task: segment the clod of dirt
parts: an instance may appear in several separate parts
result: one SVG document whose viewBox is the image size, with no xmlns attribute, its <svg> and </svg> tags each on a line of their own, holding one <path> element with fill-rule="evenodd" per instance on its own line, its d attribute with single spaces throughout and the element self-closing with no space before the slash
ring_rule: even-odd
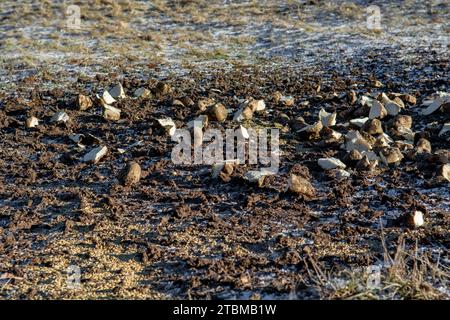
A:
<svg viewBox="0 0 450 320">
<path fill-rule="evenodd" d="M 302 177 L 298 176 L 294 174 L 291 174 L 289 179 L 288 182 L 288 190 L 294 193 L 304 195 L 309 197 L 313 197 L 315 194 L 315 189 L 310 182 L 306 179 Z"/>
<path fill-rule="evenodd" d="M 392 164 L 399 164 L 404 157 L 399 148 L 395 147 L 391 147 L 393 148 L 387 148 L 381 151 L 380 153 L 380 157 L 383 163 L 387 165 Z"/>
<path fill-rule="evenodd" d="M 91 98 L 82 94 L 79 94 L 77 98 L 77 104 L 78 108 L 80 111 L 84 111 L 90 108 L 93 104 Z"/>
<path fill-rule="evenodd" d="M 227 118 L 228 114 L 228 111 L 224 105 L 220 103 L 217 103 L 210 107 L 208 111 L 208 114 L 211 119 L 211 120 L 215 120 L 219 122 L 223 122 Z"/>
<path fill-rule="evenodd" d="M 120 118 L 121 114 L 121 110 L 117 108 L 113 107 L 109 105 L 104 104 L 103 107 L 103 115 L 104 119 L 111 121 L 118 121 Z"/>
<path fill-rule="evenodd" d="M 373 119 L 366 122 L 361 129 L 371 135 L 383 134 L 382 124 L 380 120 L 378 119 Z"/>
<path fill-rule="evenodd" d="M 35 118 L 37 117 L 32 116 L 28 118 L 27 117 L 26 123 L 26 127 L 29 128 L 33 128 L 39 125 L 39 119 Z"/>
<path fill-rule="evenodd" d="M 84 162 L 91 162 L 95 163 L 99 162 L 102 157 L 105 156 L 108 150 L 109 149 L 105 146 L 100 146 L 98 147 L 93 149 L 84 156 L 82 160 Z"/>
<path fill-rule="evenodd" d="M 110 94 L 113 98 L 117 99 L 124 98 L 126 97 L 124 89 L 121 83 L 119 83 L 111 89 L 109 91 Z"/>
<path fill-rule="evenodd" d="M 323 108 L 319 111 L 319 119 L 324 127 L 330 127 L 335 125 L 336 123 L 336 118 L 337 114 L 336 112 L 332 113 L 330 113 L 326 112 Z"/>
<path fill-rule="evenodd" d="M 347 167 L 346 166 L 342 161 L 338 159 L 333 157 L 328 157 L 330 158 L 319 158 L 318 160 L 318 164 L 321 168 L 325 170 L 329 170 L 338 168 L 340 169 L 344 169 Z"/>
<path fill-rule="evenodd" d="M 60 110 L 61 111 L 56 112 L 53 116 L 50 121 L 53 122 L 66 122 L 70 120 L 70 118 L 68 114 L 64 111 Z"/>
<path fill-rule="evenodd" d="M 141 168 L 139 164 L 135 162 L 129 162 L 125 167 L 125 168 L 121 170 L 118 176 L 118 178 L 119 182 L 125 186 L 129 186 L 138 183 L 141 177 Z"/>
<path fill-rule="evenodd" d="M 417 210 L 412 213 L 409 213 L 406 218 L 406 223 L 408 227 L 413 228 L 418 228 L 424 225 L 424 217 L 422 212 Z"/>
</svg>

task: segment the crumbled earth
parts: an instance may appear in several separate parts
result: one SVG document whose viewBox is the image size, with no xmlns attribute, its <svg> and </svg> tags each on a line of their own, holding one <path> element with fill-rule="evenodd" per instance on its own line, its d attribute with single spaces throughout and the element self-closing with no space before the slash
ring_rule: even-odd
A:
<svg viewBox="0 0 450 320">
<path fill-rule="evenodd" d="M 262 59 L 257 63 L 243 59 L 220 59 L 209 64 L 195 63 L 188 66 L 170 54 L 157 66 L 142 62 L 128 66 L 125 58 L 116 64 L 105 60 L 82 70 L 46 65 L 49 60 L 40 60 L 37 66 L 14 65 L 6 58 L 9 70 L 1 73 L 0 114 L 0 297 L 4 299 L 144 298 L 155 299 L 230 299 L 405 298 L 448 299 L 449 219 L 449 182 L 440 176 L 442 161 L 434 152 L 449 149 L 449 135 L 439 135 L 442 126 L 449 121 L 449 107 L 444 107 L 428 116 L 421 114 L 423 100 L 437 92 L 449 92 L 448 34 L 440 28 L 439 15 L 433 31 L 425 43 L 387 44 L 390 34 L 384 34 L 374 46 L 353 44 L 359 50 L 322 56 L 318 50 L 306 62 L 272 48 L 268 55 L 281 53 L 279 64 Z M 245 173 L 258 167 L 246 164 L 237 165 L 226 179 L 213 179 L 208 165 L 176 165 L 170 159 L 175 144 L 156 119 L 171 117 L 178 128 L 186 128 L 188 122 L 206 113 L 198 110 L 197 102 L 210 97 L 233 111 L 224 122 L 210 121 L 209 127 L 222 130 L 239 127 L 231 120 L 242 99 L 251 98 L 265 100 L 266 110 L 243 122 L 246 127 L 280 128 L 280 172 L 266 177 L 260 187 L 245 180 Z M 307 138 L 301 132 L 303 125 L 317 122 L 320 109 L 337 113 L 335 130 L 345 135 L 352 129 L 342 124 L 368 114 L 358 101 L 352 101 L 352 90 L 356 96 L 401 93 L 416 97 L 417 104 L 406 103 L 400 114 L 411 116 L 416 143 L 422 138 L 430 142 L 432 152 L 411 156 L 405 147 L 400 163 L 387 166 L 381 163 L 371 170 L 360 170 L 336 141 L 326 139 L 327 128 Z M 113 106 L 121 110 L 119 121 L 106 120 L 94 95 L 121 82 L 128 97 L 139 87 L 152 91 L 149 97 L 117 99 Z M 315 193 L 307 196 L 287 191 L 291 174 L 307 179 L 314 188 Z M 338 158 L 346 163 L 350 177 L 340 177 L 335 170 L 324 170 L 317 163 L 318 158 Z M 373 290 L 367 289 L 365 268 L 372 265 L 381 265 L 382 287 Z M 81 287 L 67 288 L 67 268 L 73 264 L 81 268 Z M 86 153 L 97 146 L 107 146 L 108 151 L 97 163 L 81 161 Z M 139 163 L 142 175 L 131 183 L 122 183 L 127 164 Z M 418 228 L 410 227 L 407 217 L 417 210 L 424 213 L 425 224 Z M 96 103 L 81 112 L 77 103 L 79 93 L 89 97 Z M 288 107 L 274 98 L 276 91 L 293 98 L 294 104 Z M 70 118 L 65 122 L 51 122 L 52 116 L 63 109 Z M 364 11 L 365 1 L 349 6 L 351 13 Z M 312 1 L 307 10 L 321 12 L 322 1 Z M 380 120 L 385 133 L 395 117 L 388 116 Z M 39 125 L 27 129 L 26 122 L 31 115 L 39 119 Z M 279 8 L 274 19 L 280 24 L 286 8 Z M 179 29 L 181 14 L 169 18 Z M 245 15 L 266 17 L 246 8 Z M 184 73 L 167 72 L 182 65 Z M 69 137 L 75 134 L 83 135 L 78 143 Z M 341 12 L 336 19 L 353 19 Z M 204 20 L 193 17 L 192 23 L 203 24 Z M 7 18 L 0 27 L 9 31 Z M 416 17 L 426 17 L 428 13 L 420 11 Z M 224 20 L 225 25 L 232 29 L 232 22 Z M 20 44 L 25 51 L 31 48 Z"/>
</svg>

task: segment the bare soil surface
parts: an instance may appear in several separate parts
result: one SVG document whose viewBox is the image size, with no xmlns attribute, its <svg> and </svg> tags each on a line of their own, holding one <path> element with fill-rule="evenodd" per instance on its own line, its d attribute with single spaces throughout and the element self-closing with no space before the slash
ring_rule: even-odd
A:
<svg viewBox="0 0 450 320">
<path fill-rule="evenodd" d="M 324 1 L 251 2 L 192 2 L 96 1 L 90 7 L 81 4 L 82 30 L 65 30 L 64 5 L 58 2 L 35 4 L 24 1 L 1 5 L 0 130 L 0 297 L 4 299 L 269 299 L 335 299 L 352 298 L 375 299 L 449 299 L 449 183 L 439 172 L 448 159 L 439 158 L 437 150 L 449 150 L 449 134 L 439 135 L 444 123 L 449 123 L 449 105 L 425 117 L 421 103 L 431 94 L 449 91 L 448 4 L 437 1 L 427 5 L 420 1 L 380 2 L 383 30 L 379 32 L 368 31 L 365 24 L 367 1 L 329 3 Z M 261 187 L 250 183 L 242 177 L 256 166 L 240 164 L 227 179 L 212 179 L 210 165 L 173 165 L 170 155 L 175 144 L 155 120 L 170 116 L 181 129 L 202 113 L 196 105 L 203 98 L 213 98 L 235 112 L 241 99 L 252 98 L 265 100 L 267 110 L 242 123 L 248 127 L 279 128 L 281 156 L 279 174 L 266 177 Z M 413 151 L 421 137 L 431 142 L 431 152 L 412 157 L 408 145 L 401 149 L 404 159 L 397 165 L 378 165 L 374 170 L 359 170 L 336 141 L 327 139 L 326 130 L 311 139 L 300 134 L 303 123 L 314 124 L 321 108 L 338 114 L 334 130 L 344 135 L 357 128 L 343 124 L 369 112 L 350 98 L 353 91 L 360 96 L 400 93 L 416 97 L 417 104 L 405 102 L 401 114 L 412 116 Z M 120 121 L 105 121 L 97 104 L 81 112 L 75 102 L 79 93 L 91 97 L 120 82 L 128 96 L 113 104 L 122 111 Z M 317 192 L 312 198 L 287 192 L 288 177 L 293 174 L 308 178 Z M 143 176 L 137 184 L 122 186 L 119 173 L 131 160 L 140 164 Z M 345 161 L 350 177 L 341 179 L 334 170 L 324 171 L 317 163 L 318 158 L 335 157 Z M 96 164 L 80 161 L 87 152 L 98 145 L 108 146 L 108 153 Z M 71 264 L 81 267 L 81 287 L 76 289 L 67 288 L 67 269 Z M 375 289 L 368 288 L 366 268 L 373 265 L 381 266 L 381 285 Z M 424 213 L 425 224 L 420 229 L 409 226 L 405 217 L 418 209 Z M 208 126 L 222 130 L 239 126 L 230 115 L 223 124 L 211 120 Z M 273 97 L 276 90 L 295 99 L 293 106 L 285 106 Z M 50 122 L 56 111 L 63 110 L 71 117 L 67 123 Z M 153 93 L 147 98 L 130 98 L 136 88 L 146 88 Z M 382 120 L 383 131 L 393 136 L 391 115 Z M 33 115 L 41 121 L 36 128 L 26 128 L 26 120 Z M 68 137 L 73 134 L 83 134 L 82 147 Z M 158 83 L 165 83 L 173 90 L 160 93 Z M 190 98 L 194 104 L 173 102 Z"/>
</svg>

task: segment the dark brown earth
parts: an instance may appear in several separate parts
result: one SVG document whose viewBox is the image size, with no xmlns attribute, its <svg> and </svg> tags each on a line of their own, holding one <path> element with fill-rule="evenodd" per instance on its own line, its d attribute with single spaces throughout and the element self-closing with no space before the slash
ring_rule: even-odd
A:
<svg viewBox="0 0 450 320">
<path fill-rule="evenodd" d="M 435 153 L 438 149 L 449 150 L 449 135 L 437 136 L 444 123 L 450 122 L 448 107 L 424 117 L 420 112 L 423 99 L 436 92 L 449 92 L 449 7 L 447 1 L 377 1 L 382 15 L 382 31 L 367 30 L 367 9 L 373 1 L 229 1 L 226 6 L 222 0 L 163 1 L 99 0 L 80 3 L 81 29 L 67 28 L 67 2 L 21 0 L 0 2 L 0 251 L 0 299 L 319 299 L 449 299 L 449 184 L 440 175 L 443 159 Z M 155 121 L 169 115 L 180 129 L 201 113 L 196 106 L 200 99 L 212 98 L 234 111 L 239 107 L 236 98 L 264 99 L 268 110 L 243 123 L 247 127 L 280 128 L 281 154 L 279 174 L 266 177 L 261 187 L 247 182 L 242 176 L 257 167 L 243 164 L 214 180 L 209 165 L 173 165 L 170 156 L 174 143 Z M 337 143 L 328 137 L 329 131 L 305 135 L 298 132 L 304 124 L 317 122 L 319 109 L 338 113 L 336 131 L 345 134 L 351 129 L 341 124 L 368 113 L 357 100 L 364 94 L 405 93 L 403 115 L 411 115 L 416 145 L 431 145 L 431 153 L 410 156 L 405 149 L 399 166 L 379 166 L 368 172 L 369 164 L 350 159 Z M 113 105 L 122 110 L 121 121 L 105 121 L 97 104 L 80 112 L 76 103 L 79 93 L 92 98 L 120 81 L 130 97 L 139 86 L 154 91 L 149 99 L 124 98 Z M 351 178 L 339 179 L 335 170 L 326 172 L 316 164 L 321 157 L 335 157 L 345 162 Z M 316 190 L 304 196 L 285 191 L 291 173 L 308 180 Z M 110 151 L 97 164 L 80 162 L 81 157 L 98 145 L 106 145 Z M 67 284 L 69 266 L 78 266 L 81 271 L 81 287 L 72 288 Z M 124 179 L 125 167 L 135 161 L 142 169 L 140 181 Z M 369 288 L 367 266 L 380 265 L 380 286 Z M 418 209 L 424 213 L 425 225 L 416 229 L 408 226 L 409 216 Z M 57 110 L 66 110 L 71 120 L 64 125 L 49 121 Z M 230 114 L 225 122 L 209 121 L 210 128 L 237 128 Z M 292 107 L 275 102 L 274 92 L 295 98 Z M 388 117 L 381 120 L 381 128 L 391 135 L 391 125 L 402 121 Z M 32 115 L 41 120 L 36 128 L 26 128 L 26 120 Z M 82 134 L 82 149 L 68 137 L 72 134 Z"/>
<path fill-rule="evenodd" d="M 187 76 L 161 80 L 173 89 L 171 93 L 155 94 L 149 99 L 123 99 L 114 105 L 123 110 L 120 122 L 109 122 L 103 119 L 97 106 L 79 112 L 75 101 L 80 92 L 93 98 L 95 92 L 121 81 L 127 93 L 143 86 L 156 92 L 158 82 L 155 78 L 141 79 L 114 74 L 78 79 L 65 90 L 44 90 L 39 86 L 43 79 L 38 75 L 23 79 L 16 94 L 1 96 L 0 219 L 0 272 L 4 278 L 1 293 L 2 298 L 254 298 L 343 298 L 360 294 L 364 297 L 427 298 L 446 298 L 448 246 L 448 184 L 437 178 L 438 164 L 427 162 L 423 159 L 403 161 L 398 167 L 380 167 L 374 172 L 352 170 L 352 178 L 341 180 L 317 166 L 318 157 L 333 156 L 343 160 L 345 153 L 337 144 L 302 140 L 296 133 L 296 118 L 302 116 L 308 124 L 314 122 L 321 107 L 338 112 L 338 124 L 350 119 L 357 108 L 349 103 L 349 90 L 354 87 L 358 96 L 370 92 L 403 92 L 422 98 L 449 85 L 443 74 L 448 68 L 448 61 L 434 57 L 427 62 L 436 70 L 432 78 L 418 75 L 416 79 L 377 79 L 386 85 L 382 89 L 374 87 L 374 77 L 357 67 L 348 74 L 333 72 L 319 75 L 311 70 L 280 69 L 270 70 L 236 65 L 229 71 L 217 70 L 212 76 L 194 72 Z M 282 126 L 280 174 L 267 177 L 262 188 L 249 184 L 241 177 L 251 166 L 237 166 L 228 182 L 211 178 L 209 166 L 175 166 L 169 158 L 174 144 L 155 124 L 156 119 L 170 115 L 180 128 L 198 114 L 196 104 L 188 108 L 171 102 L 187 96 L 195 102 L 206 97 L 214 98 L 229 108 L 238 108 L 232 96 L 264 99 L 272 113 L 255 116 L 248 124 L 269 127 Z M 387 253 L 394 257 L 397 251 L 403 254 L 401 276 L 392 276 L 392 268 L 383 269 L 384 288 L 393 283 L 393 287 L 371 293 L 364 288 L 364 267 L 384 261 Z M 425 118 L 409 105 L 408 112 L 413 118 L 413 128 L 427 136 L 434 150 L 448 148 L 448 142 L 434 131 L 423 129 L 428 122 L 443 123 L 448 114 L 438 112 Z M 83 133 L 88 150 L 98 144 L 107 145 L 110 151 L 98 164 L 84 164 L 79 159 L 87 152 L 78 148 L 68 137 L 71 133 Z M 309 178 L 317 192 L 314 197 L 308 198 L 285 192 L 290 172 Z M 143 172 L 140 183 L 123 187 L 116 178 L 129 161 L 139 162 Z M 65 285 L 66 267 L 77 264 L 82 269 L 82 288 L 70 291 Z M 400 218 L 416 208 L 425 212 L 426 226 L 416 230 L 407 227 Z M 273 102 L 273 93 L 277 90 L 296 99 L 297 103 L 290 108 Z M 65 109 L 72 119 L 66 124 L 49 123 L 52 116 L 59 109 Z M 36 129 L 27 129 L 23 123 L 32 114 L 43 121 Z M 140 140 L 144 142 L 121 155 L 117 150 Z M 228 119 L 224 124 L 211 121 L 209 126 L 219 128 L 234 127 Z M 423 279 L 418 283 L 413 271 L 421 267 Z M 309 107 L 302 106 L 301 101 L 310 101 Z M 416 247 L 422 249 L 418 259 Z M 415 66 L 419 75 L 422 65 Z"/>
</svg>

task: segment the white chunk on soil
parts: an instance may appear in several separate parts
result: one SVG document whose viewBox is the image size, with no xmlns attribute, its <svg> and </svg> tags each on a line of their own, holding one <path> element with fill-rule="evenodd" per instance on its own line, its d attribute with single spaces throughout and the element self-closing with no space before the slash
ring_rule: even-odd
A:
<svg viewBox="0 0 450 320">
<path fill-rule="evenodd" d="M 98 147 L 93 149 L 89 152 L 83 157 L 83 162 L 91 162 L 96 163 L 104 156 L 105 156 L 108 150 L 106 146 L 100 146 Z"/>
<path fill-rule="evenodd" d="M 70 117 L 69 116 L 66 112 L 61 110 L 61 111 L 56 112 L 51 119 L 51 122 L 65 122 L 69 121 Z"/>
<path fill-rule="evenodd" d="M 322 169 L 329 170 L 338 168 L 341 169 L 345 169 L 346 167 L 346 165 L 340 160 L 336 158 L 332 157 L 328 158 L 319 158 L 318 160 L 318 164 Z"/>
</svg>

